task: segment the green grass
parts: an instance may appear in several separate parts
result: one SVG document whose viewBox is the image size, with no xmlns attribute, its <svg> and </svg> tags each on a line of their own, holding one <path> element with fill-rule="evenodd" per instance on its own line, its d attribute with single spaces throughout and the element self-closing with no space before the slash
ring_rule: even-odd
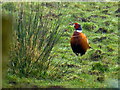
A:
<svg viewBox="0 0 120 90">
<path fill-rule="evenodd" d="M 61 9 L 62 17 L 62 21 L 60 29 L 62 30 L 66 30 L 62 36 L 59 41 L 53 48 L 51 53 L 50 54 L 53 58 L 47 74 L 49 74 L 44 78 L 46 79 L 38 78 L 40 79 L 28 77 L 20 77 L 16 75 L 8 74 L 7 79 L 8 77 L 7 82 L 3 84 L 5 88 L 6 87 L 35 87 L 44 88 L 52 86 L 58 86 L 66 88 L 114 88 L 118 88 L 117 84 L 119 70 L 118 63 L 118 17 L 115 16 L 119 14 L 115 12 L 118 8 L 118 3 L 112 2 L 95 2 L 97 3 L 91 2 L 77 2 L 73 3 L 67 2 L 66 3 L 62 3 Z M 87 36 L 91 46 L 93 49 L 88 50 L 85 55 L 77 57 L 72 51 L 71 47 L 70 46 L 70 39 L 75 29 L 68 24 L 72 22 L 77 22 L 81 24 L 83 28 L 83 33 Z M 51 11 L 55 9 L 56 8 L 51 5 L 55 5 L 55 3 L 50 3 L 50 5 L 46 6 L 45 6 L 47 11 L 48 10 L 49 10 L 51 6 Z"/>
</svg>

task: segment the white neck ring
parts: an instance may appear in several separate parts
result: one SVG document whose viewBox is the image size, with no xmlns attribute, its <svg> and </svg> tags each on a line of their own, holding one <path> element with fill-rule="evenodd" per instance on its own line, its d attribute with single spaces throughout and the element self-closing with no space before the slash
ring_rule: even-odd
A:
<svg viewBox="0 0 120 90">
<path fill-rule="evenodd" d="M 82 30 L 75 30 L 78 32 L 82 32 Z"/>
</svg>

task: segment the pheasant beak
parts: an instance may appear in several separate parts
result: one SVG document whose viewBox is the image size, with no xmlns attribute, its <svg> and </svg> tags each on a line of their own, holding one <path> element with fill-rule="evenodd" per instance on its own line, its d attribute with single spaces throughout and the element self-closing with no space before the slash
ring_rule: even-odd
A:
<svg viewBox="0 0 120 90">
<path fill-rule="evenodd" d="M 74 23 L 69 23 L 69 25 L 74 25 Z"/>
<path fill-rule="evenodd" d="M 73 23 L 69 23 L 70 27 L 74 27 L 76 25 Z"/>
</svg>

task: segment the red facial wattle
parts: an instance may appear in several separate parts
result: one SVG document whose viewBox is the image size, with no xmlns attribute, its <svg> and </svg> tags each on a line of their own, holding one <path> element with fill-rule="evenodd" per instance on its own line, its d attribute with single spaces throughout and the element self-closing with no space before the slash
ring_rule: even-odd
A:
<svg viewBox="0 0 120 90">
<path fill-rule="evenodd" d="M 82 30 L 81 26 L 79 25 L 81 24 L 75 23 L 74 24 L 74 28 L 77 30 Z"/>
</svg>

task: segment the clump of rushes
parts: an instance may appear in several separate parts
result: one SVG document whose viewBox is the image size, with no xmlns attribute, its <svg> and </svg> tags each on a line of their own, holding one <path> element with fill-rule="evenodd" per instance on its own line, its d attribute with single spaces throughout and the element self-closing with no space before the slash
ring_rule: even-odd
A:
<svg viewBox="0 0 120 90">
<path fill-rule="evenodd" d="M 19 7 L 19 8 L 15 17 L 16 21 L 16 25 L 14 27 L 14 31 L 13 40 L 11 49 L 10 58 L 10 67 L 9 72 L 20 76 L 29 77 L 42 78 L 46 77 L 47 73 L 47 72 L 52 61 L 52 57 L 50 55 L 52 49 L 59 39 L 62 34 L 62 30 L 59 28 L 62 18 L 63 17 L 59 16 L 60 12 L 60 3 L 55 4 L 57 8 L 56 9 L 56 10 L 51 13 L 55 15 L 58 17 L 53 17 L 50 12 L 52 12 L 46 8 L 46 7 L 42 5 L 44 3 L 35 3 L 31 2 L 33 3 L 17 3 Z M 44 4 L 46 4 L 45 2 Z M 46 16 L 47 14 L 47 18 Z"/>
</svg>

